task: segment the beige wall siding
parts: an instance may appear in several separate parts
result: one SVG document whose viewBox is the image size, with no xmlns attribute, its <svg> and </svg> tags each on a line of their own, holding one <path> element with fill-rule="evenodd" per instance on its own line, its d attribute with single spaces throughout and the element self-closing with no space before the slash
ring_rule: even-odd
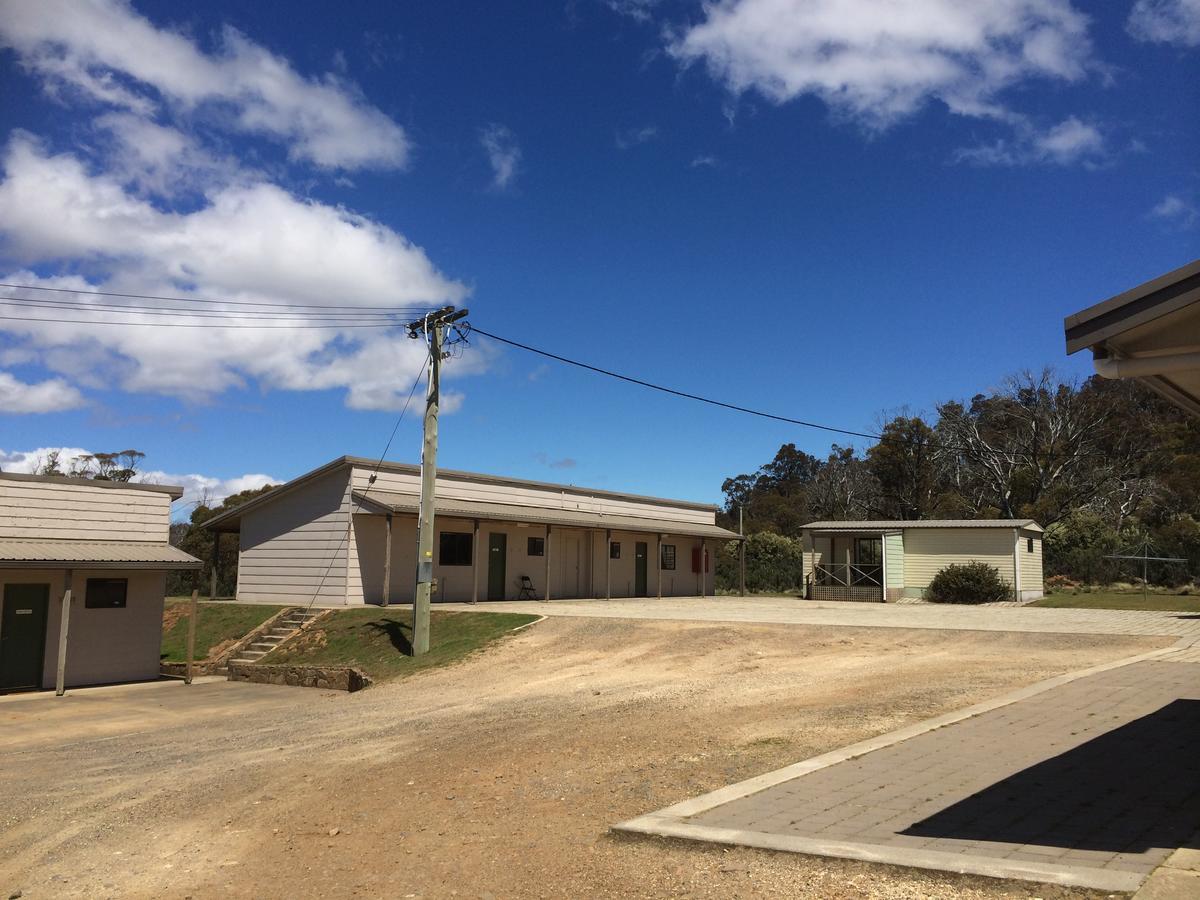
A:
<svg viewBox="0 0 1200 900">
<path fill-rule="evenodd" d="M 244 514 L 241 527 L 238 580 L 238 598 L 250 602 L 307 602 L 316 597 L 320 603 L 345 603 L 347 598 L 347 560 L 352 556 L 348 536 L 348 481 L 345 471 L 331 473 Z"/>
<path fill-rule="evenodd" d="M 550 547 L 551 597 L 555 600 L 605 596 L 605 531 L 556 527 L 551 530 Z M 506 535 L 505 599 L 518 599 L 521 575 L 531 578 L 536 598 L 542 599 L 546 578 L 546 557 L 528 555 L 529 537 L 545 537 L 544 526 L 480 522 L 478 549 L 472 556 L 478 565 L 479 600 L 487 600 L 489 535 L 497 532 Z M 375 604 L 382 601 L 386 527 L 384 515 L 354 515 L 355 542 L 358 550 L 354 569 L 363 586 L 362 599 L 352 598 L 351 602 Z M 614 531 L 612 541 L 621 543 L 621 557 L 611 561 L 612 597 L 629 597 L 635 593 L 636 543 L 645 542 L 647 555 L 647 596 L 657 596 L 658 537 L 653 533 Z M 393 517 L 390 603 L 412 603 L 415 584 L 417 525 L 415 516 L 397 515 Z M 472 533 L 472 520 L 445 518 L 435 522 L 434 575 L 438 583 L 435 601 L 464 602 L 472 600 L 475 575 L 472 566 L 443 566 L 438 558 L 441 532 Z M 666 536 L 662 543 L 676 546 L 676 570 L 662 572 L 663 596 L 694 596 L 701 590 L 699 575 L 691 571 L 692 550 L 701 546 L 698 538 Z M 713 594 L 715 542 L 710 542 L 706 593 Z"/>
<path fill-rule="evenodd" d="M 1042 535 L 1036 532 L 1022 531 L 1018 551 L 1021 575 L 1020 583 L 1023 599 L 1036 599 L 1044 594 L 1042 543 Z M 1028 540 L 1033 542 L 1033 552 L 1028 552 Z"/>
<path fill-rule="evenodd" d="M 1011 586 L 1014 581 L 1014 533 L 1012 528 L 922 528 L 906 530 L 904 534 L 904 556 L 906 589 L 925 589 L 937 573 L 948 565 L 982 561 L 994 566 Z"/>
<path fill-rule="evenodd" d="M 0 538 L 32 540 L 93 540 L 164 541 L 168 540 L 171 497 L 167 493 L 147 490 L 97 487 L 66 482 L 22 481 L 0 479 Z"/>
<path fill-rule="evenodd" d="M 72 581 L 72 601 L 65 680 L 67 687 L 158 679 L 166 573 L 131 570 L 75 570 Z M 58 643 L 65 578 L 65 571 L 0 569 L 0 603 L 5 584 L 46 584 L 50 586 L 47 627 L 42 672 L 42 688 L 55 688 L 58 657 Z M 85 608 L 86 582 L 89 577 L 128 578 L 126 608 L 90 609 Z"/>
<path fill-rule="evenodd" d="M 713 524 L 713 510 L 697 509 L 665 503 L 646 502 L 527 486 L 496 484 L 443 477 L 437 479 L 437 495 L 443 499 L 495 503 L 668 520 L 692 524 Z M 420 480 L 417 474 L 379 471 L 373 490 L 399 492 L 419 496 Z M 355 467 L 353 471 L 353 489 L 361 491 L 367 488 L 371 469 Z"/>
</svg>

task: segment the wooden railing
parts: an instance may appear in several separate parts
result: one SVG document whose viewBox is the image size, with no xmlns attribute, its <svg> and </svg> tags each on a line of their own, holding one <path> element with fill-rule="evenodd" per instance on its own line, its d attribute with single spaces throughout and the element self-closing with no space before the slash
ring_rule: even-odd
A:
<svg viewBox="0 0 1200 900">
<path fill-rule="evenodd" d="M 813 580 L 815 584 L 823 586 L 866 587 L 882 587 L 883 567 L 877 564 L 867 564 L 861 565 L 845 563 L 841 564 L 818 564 L 814 567 Z"/>
</svg>

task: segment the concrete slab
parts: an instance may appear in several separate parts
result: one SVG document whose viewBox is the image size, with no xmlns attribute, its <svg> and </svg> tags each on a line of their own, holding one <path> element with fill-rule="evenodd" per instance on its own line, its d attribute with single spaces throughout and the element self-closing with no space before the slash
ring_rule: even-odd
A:
<svg viewBox="0 0 1200 900">
<path fill-rule="evenodd" d="M 548 616 L 563 616 L 864 627 L 1050 633 L 1160 635 L 1200 639 L 1200 614 L 1157 611 L 1065 609 L 1022 606 L 1004 607 L 994 606 L 978 607 L 932 604 L 909 605 L 802 600 L 794 597 L 762 597 L 744 598 L 723 596 L 714 598 L 623 599 L 607 601 L 603 599 L 437 604 L 438 609 L 469 611 L 535 612 Z"/>
<path fill-rule="evenodd" d="M 1191 641 L 1174 647 L 1046 681 L 985 704 L 808 760 L 615 826 L 620 831 L 676 837 L 1118 891 L 1133 891 L 1178 848 L 1193 846 L 1200 798 L 1200 774 L 1190 760 L 1200 737 L 1200 664 L 1179 661 Z M 1185 851 L 1181 866 L 1195 861 Z"/>
</svg>

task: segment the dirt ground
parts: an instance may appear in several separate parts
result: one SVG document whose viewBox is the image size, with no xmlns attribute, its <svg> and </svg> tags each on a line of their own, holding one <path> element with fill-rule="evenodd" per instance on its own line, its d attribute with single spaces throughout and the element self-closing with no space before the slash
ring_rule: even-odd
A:
<svg viewBox="0 0 1200 900">
<path fill-rule="evenodd" d="M 21 707 L 32 720 L 0 733 L 0 898 L 21 890 L 24 897 L 404 897 L 543 898 L 574 897 L 1053 898 L 1107 896 L 1089 892 L 768 852 L 613 836 L 609 825 L 712 789 L 1062 673 L 1166 645 L 1171 639 L 748 625 L 559 618 L 546 620 L 459 664 L 349 696 L 253 685 L 170 686 L 170 691 L 211 691 L 219 701 L 105 721 L 71 723 L 52 702 Z"/>
</svg>

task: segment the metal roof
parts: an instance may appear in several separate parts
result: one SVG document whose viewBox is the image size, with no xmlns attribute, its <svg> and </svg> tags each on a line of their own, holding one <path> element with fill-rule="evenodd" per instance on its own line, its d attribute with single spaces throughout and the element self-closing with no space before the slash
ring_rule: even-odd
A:
<svg viewBox="0 0 1200 900">
<path fill-rule="evenodd" d="M 314 479 L 342 468 L 358 468 L 420 475 L 420 465 L 376 460 L 353 456 L 342 456 L 285 483 L 236 507 L 213 516 L 202 524 L 205 529 L 234 530 L 239 526 L 241 515 L 250 510 L 274 501 L 286 493 Z M 603 497 L 676 506 L 683 508 L 716 512 L 718 507 L 713 505 L 569 485 L 439 468 L 436 475 L 439 480 L 453 480 L 524 487 L 546 488 L 563 493 L 591 497 Z"/>
<path fill-rule="evenodd" d="M 522 522 L 590 528 L 602 528 L 734 540 L 739 539 L 739 535 L 714 524 L 680 522 L 675 520 L 616 515 L 585 511 L 458 500 L 439 500 L 435 503 L 437 514 L 444 517 Z M 368 493 L 354 490 L 352 497 L 361 504 L 384 512 L 414 514 L 418 512 L 418 497 L 411 494 L 373 490 Z"/>
<path fill-rule="evenodd" d="M 30 568 L 75 566 L 79 567 L 123 569 L 128 568 L 159 570 L 176 569 L 196 569 L 202 567 L 202 562 L 178 548 L 164 543 L 149 543 L 118 541 L 86 541 L 0 540 L 0 568 Z"/>
<path fill-rule="evenodd" d="M 135 490 L 165 493 L 170 495 L 172 499 L 179 499 L 184 494 L 184 488 L 176 485 L 167 485 L 139 482 L 127 482 L 99 479 L 51 475 L 37 475 L 20 473 L 0 472 L 0 479 L 16 481 L 45 483 L 55 485 L 78 485 L 97 488 L 127 490 Z"/>
<path fill-rule="evenodd" d="M 1200 342 L 1200 259 L 1190 263 L 1067 317 L 1064 322 L 1067 354 L 1088 348 L 1100 359 L 1139 361 L 1181 353 L 1193 353 Z M 1185 367 L 1159 373 L 1133 376 L 1148 388 L 1195 415 L 1200 415 L 1200 368 Z"/>
<path fill-rule="evenodd" d="M 803 530 L 824 531 L 892 531 L 923 528 L 1018 528 L 1040 532 L 1045 530 L 1032 519 L 1020 519 L 934 520 L 925 520 L 829 521 L 815 521 L 802 526 Z"/>
</svg>

